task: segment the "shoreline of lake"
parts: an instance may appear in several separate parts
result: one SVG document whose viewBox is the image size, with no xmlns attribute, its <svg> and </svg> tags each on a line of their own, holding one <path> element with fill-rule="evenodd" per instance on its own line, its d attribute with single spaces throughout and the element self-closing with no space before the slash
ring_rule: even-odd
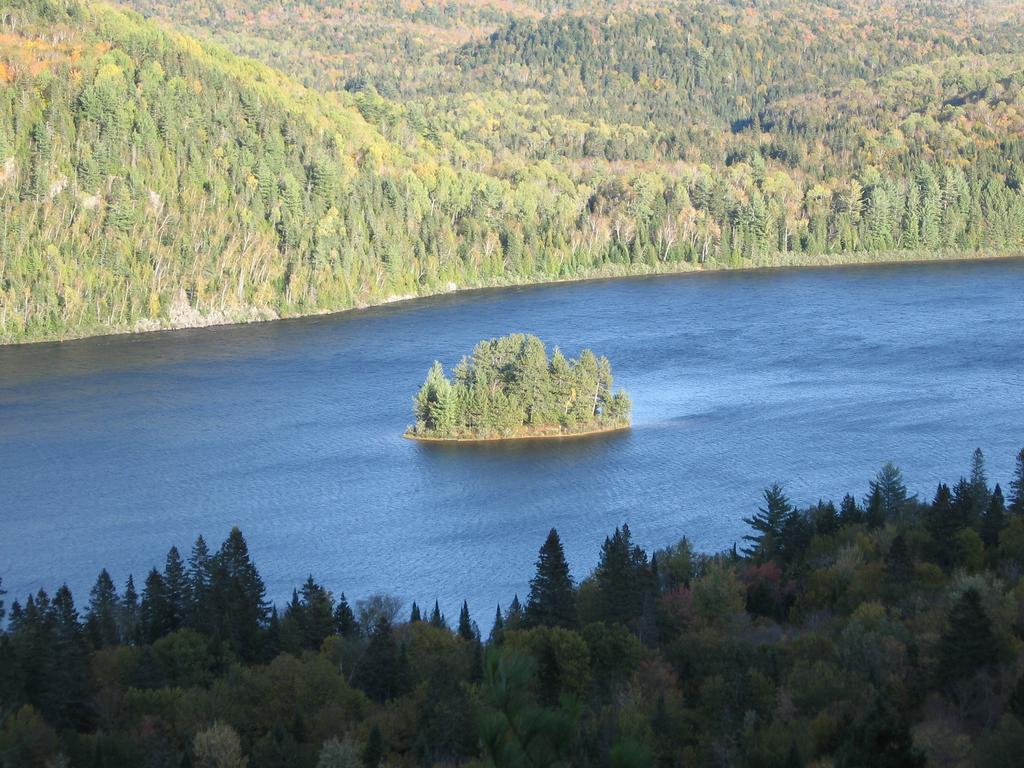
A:
<svg viewBox="0 0 1024 768">
<path fill-rule="evenodd" d="M 894 251 L 875 254 L 855 253 L 825 254 L 776 254 L 735 266 L 722 263 L 708 265 L 676 264 L 655 266 L 645 265 L 610 265 L 589 271 L 581 276 L 545 279 L 515 279 L 488 281 L 452 288 L 386 297 L 378 301 L 362 303 L 349 307 L 280 315 L 248 305 L 239 308 L 237 318 L 218 311 L 215 316 L 192 312 L 188 322 L 163 326 L 151 325 L 92 333 L 73 334 L 57 338 L 43 338 L 0 343 L 0 348 L 55 344 L 98 338 L 163 333 L 209 328 L 223 328 L 346 314 L 427 299 L 486 291 L 656 277 L 709 275 L 713 274 L 849 268 L 1019 260 L 1024 259 L 1024 252 L 958 252 L 954 257 L 943 251 L 931 252 L 904 252 Z"/>
</svg>

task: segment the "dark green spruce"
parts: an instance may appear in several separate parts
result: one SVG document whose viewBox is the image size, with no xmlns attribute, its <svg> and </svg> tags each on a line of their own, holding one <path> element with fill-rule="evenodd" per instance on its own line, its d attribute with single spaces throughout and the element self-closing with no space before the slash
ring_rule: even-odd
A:
<svg viewBox="0 0 1024 768">
<path fill-rule="evenodd" d="M 610 361 L 586 349 L 575 359 L 567 359 L 557 347 L 549 357 L 542 341 L 533 335 L 514 334 L 477 343 L 471 357 L 465 357 L 455 366 L 451 380 L 446 376 L 440 363 L 435 361 L 414 401 L 415 424 L 406 432 L 409 437 L 444 439 L 480 439 L 571 435 L 627 427 L 630 421 L 631 402 L 623 390 L 614 393 Z"/>
</svg>

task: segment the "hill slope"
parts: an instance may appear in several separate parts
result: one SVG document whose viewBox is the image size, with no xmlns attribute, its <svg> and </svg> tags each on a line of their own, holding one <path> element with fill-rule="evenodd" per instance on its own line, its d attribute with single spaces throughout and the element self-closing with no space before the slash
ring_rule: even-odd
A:
<svg viewBox="0 0 1024 768">
<path fill-rule="evenodd" d="M 373 59 L 376 74 L 352 72 L 348 90 L 313 91 L 274 69 L 121 9 L 69 0 L 13 0 L 0 15 L 0 342 L 275 317 L 338 309 L 465 286 L 697 268 L 1011 252 L 1024 249 L 1024 58 L 1020 8 L 993 0 L 970 9 L 927 2 L 916 29 L 900 11 L 863 1 L 803 9 L 792 0 L 776 0 L 755 11 L 715 4 L 601 3 L 583 16 L 569 4 L 456 2 L 446 20 L 458 42 L 435 41 L 428 54 L 401 53 L 398 45 Z M 314 3 L 295 2 L 293 10 L 307 20 L 279 50 L 266 43 L 280 23 L 255 24 L 260 56 L 301 74 L 294 51 L 324 31 Z M 229 43 L 245 19 L 277 19 L 262 0 L 225 6 L 210 34 Z M 363 20 L 370 26 L 428 10 L 367 2 Z M 213 6 L 197 1 L 160 9 L 194 28 Z M 339 43 L 339 66 L 371 39 L 354 32 Z"/>
</svg>

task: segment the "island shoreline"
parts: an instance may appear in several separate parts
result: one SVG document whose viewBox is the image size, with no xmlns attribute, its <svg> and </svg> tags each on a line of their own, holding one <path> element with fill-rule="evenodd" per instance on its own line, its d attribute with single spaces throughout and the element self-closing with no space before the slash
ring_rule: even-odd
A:
<svg viewBox="0 0 1024 768">
<path fill-rule="evenodd" d="M 487 437 L 438 437 L 419 435 L 407 431 L 401 436 L 405 439 L 426 444 L 452 444 L 497 443 L 517 441 L 563 440 L 593 437 L 624 432 L 631 430 L 632 424 L 586 430 L 579 432 L 551 434 L 533 434 Z"/>
</svg>

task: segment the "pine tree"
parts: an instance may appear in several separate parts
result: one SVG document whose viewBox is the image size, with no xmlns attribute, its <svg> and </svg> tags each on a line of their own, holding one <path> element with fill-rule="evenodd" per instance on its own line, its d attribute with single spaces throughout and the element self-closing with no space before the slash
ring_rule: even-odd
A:
<svg viewBox="0 0 1024 768">
<path fill-rule="evenodd" d="M 795 565 L 801 562 L 813 536 L 813 529 L 807 517 L 798 510 L 793 509 L 784 518 L 778 541 L 778 550 L 781 561 L 789 565 Z"/>
<path fill-rule="evenodd" d="M 55 725 L 62 727 L 83 728 L 91 719 L 91 706 L 90 675 L 88 648 L 72 595 L 67 585 L 62 585 L 55 593 L 49 608 L 47 620 L 52 627 L 52 643 L 43 652 L 49 656 L 44 662 L 46 681 L 44 694 Z"/>
<path fill-rule="evenodd" d="M 972 488 L 969 482 L 966 478 L 961 477 L 952 490 L 952 505 L 955 517 L 962 522 L 963 528 L 978 524 L 980 521 L 979 510 L 975 510 Z"/>
<path fill-rule="evenodd" d="M 493 645 L 498 645 L 504 640 L 504 621 L 500 605 L 497 606 L 495 618 L 489 637 L 489 642 Z"/>
<path fill-rule="evenodd" d="M 998 546 L 999 534 L 1008 524 L 1004 500 L 1000 486 L 997 483 L 990 497 L 988 506 L 983 516 L 980 529 L 980 534 L 986 546 L 991 549 Z"/>
<path fill-rule="evenodd" d="M 886 515 L 884 502 L 881 489 L 876 486 L 874 486 L 864 501 L 865 512 L 864 517 L 868 529 L 872 530 L 876 530 L 884 526 L 886 521 Z"/>
<path fill-rule="evenodd" d="M 632 543 L 630 528 L 624 523 L 621 530 L 617 528 L 612 536 L 605 539 L 595 573 L 595 577 L 602 604 L 604 620 L 610 623 L 628 624 L 643 613 L 645 600 L 653 585 L 646 553 Z"/>
<path fill-rule="evenodd" d="M 932 552 L 937 562 L 944 567 L 951 567 L 957 560 L 957 533 L 966 526 L 966 521 L 962 519 L 953 503 L 950 490 L 944 482 L 938 486 L 932 503 L 925 517 L 924 526 L 932 538 Z"/>
<path fill-rule="evenodd" d="M 334 627 L 336 632 L 343 637 L 350 638 L 355 637 L 359 632 L 358 622 L 343 592 L 340 597 L 334 612 Z"/>
<path fill-rule="evenodd" d="M 992 629 L 991 622 L 982 605 L 979 593 L 973 588 L 965 591 L 950 612 L 947 626 L 941 638 L 939 674 L 942 682 L 950 685 L 971 677 L 980 670 L 995 668 L 998 662 L 998 645 Z"/>
<path fill-rule="evenodd" d="M 868 508 L 869 526 L 878 527 L 877 520 L 872 518 L 873 511 L 876 518 L 880 511 L 883 521 L 893 521 L 899 519 L 908 500 L 907 491 L 900 469 L 894 464 L 889 462 L 880 469 L 875 478 L 869 485 L 869 495 L 870 503 L 867 499 L 864 505 Z M 872 503 L 880 505 L 880 510 L 872 511 Z"/>
<path fill-rule="evenodd" d="M 163 576 L 164 590 L 164 605 L 166 613 L 164 620 L 165 631 L 172 632 L 184 626 L 186 618 L 191 612 L 190 592 L 184 564 L 176 547 L 172 546 L 167 554 Z"/>
<path fill-rule="evenodd" d="M 574 586 L 564 554 L 563 548 L 556 530 L 552 528 L 539 552 L 536 568 L 536 573 L 530 584 L 530 591 L 527 602 L 525 618 L 528 626 L 559 626 L 571 629 L 577 625 Z"/>
<path fill-rule="evenodd" d="M 846 494 L 841 503 L 839 514 L 840 525 L 845 526 L 859 524 L 863 522 L 863 515 L 860 510 L 854 497 L 850 494 Z"/>
<path fill-rule="evenodd" d="M 188 626 L 203 632 L 209 632 L 211 625 L 209 598 L 212 581 L 213 561 L 204 537 L 200 535 L 193 546 L 188 562 L 187 582 L 191 600 L 190 611 L 187 621 Z"/>
<path fill-rule="evenodd" d="M 524 624 L 524 612 L 522 608 L 517 593 L 513 599 L 505 616 L 504 623 L 504 627 L 506 631 L 516 630 L 522 628 Z"/>
<path fill-rule="evenodd" d="M 989 506 L 991 492 L 988 485 L 984 456 L 980 448 L 976 448 L 972 458 L 972 467 L 970 481 L 971 519 L 978 520 L 985 514 Z"/>
<path fill-rule="evenodd" d="M 325 639 L 334 633 L 335 627 L 333 598 L 327 590 L 315 582 L 311 574 L 301 588 L 301 604 L 300 623 L 303 647 L 309 650 L 319 650 Z"/>
<path fill-rule="evenodd" d="M 500 768 L 512 768 L 529 765 L 558 767 L 576 765 L 571 756 L 577 733 L 577 709 L 569 707 L 545 707 L 540 705 L 533 694 L 536 679 L 534 664 L 524 656 L 492 650 L 485 659 L 483 681 L 480 692 L 481 706 L 478 729 L 487 764 Z"/>
<path fill-rule="evenodd" d="M 1016 457 L 1016 461 L 1014 475 L 1009 487 L 1011 492 L 1009 510 L 1013 514 L 1019 516 L 1024 515 L 1024 448 L 1022 448 Z"/>
<path fill-rule="evenodd" d="M 250 559 L 246 542 L 240 530 L 234 527 L 215 558 L 211 590 L 215 635 L 219 639 L 229 644 L 243 659 L 252 660 L 257 656 L 260 632 L 269 617 L 269 606 L 265 598 L 265 586 L 255 566 Z"/>
<path fill-rule="evenodd" d="M 459 637 L 469 642 L 477 637 L 470 619 L 468 603 L 464 601 L 460 614 L 457 633 Z"/>
<path fill-rule="evenodd" d="M 422 618 L 420 610 L 416 602 L 413 600 L 410 616 L 410 623 L 414 623 L 421 622 Z"/>
<path fill-rule="evenodd" d="M 447 629 L 447 623 L 440 610 L 438 601 L 435 599 L 435 604 L 431 613 L 429 624 L 434 627 Z"/>
<path fill-rule="evenodd" d="M 841 525 L 840 515 L 832 501 L 824 502 L 819 500 L 818 504 L 811 509 L 811 521 L 814 534 L 822 536 L 830 536 L 836 533 L 839 529 Z"/>
<path fill-rule="evenodd" d="M 776 483 L 764 490 L 765 507 L 759 507 L 758 514 L 748 518 L 743 518 L 743 522 L 754 529 L 756 533 L 745 535 L 743 540 L 751 542 L 751 546 L 744 548 L 744 554 L 765 561 L 774 559 L 778 556 L 779 541 L 785 519 L 792 509 L 780 485 Z"/>
<path fill-rule="evenodd" d="M 366 651 L 352 675 L 352 683 L 362 690 L 373 700 L 380 704 L 402 694 L 403 673 L 399 649 L 393 635 L 390 621 L 382 615 L 373 630 Z"/>
<path fill-rule="evenodd" d="M 145 643 L 151 644 L 164 635 L 169 631 L 164 623 L 168 614 L 163 577 L 154 567 L 149 573 L 145 582 L 139 612 L 139 622 L 141 637 Z"/>
<path fill-rule="evenodd" d="M 122 599 L 120 609 L 118 621 L 118 628 L 120 643 L 129 644 L 136 642 L 138 638 L 139 620 L 139 599 L 132 575 L 129 574 Z"/>
<path fill-rule="evenodd" d="M 118 644 L 118 631 L 117 622 L 119 601 L 113 581 L 106 569 L 103 569 L 90 593 L 90 600 L 87 621 L 87 633 L 95 649 Z"/>
</svg>

